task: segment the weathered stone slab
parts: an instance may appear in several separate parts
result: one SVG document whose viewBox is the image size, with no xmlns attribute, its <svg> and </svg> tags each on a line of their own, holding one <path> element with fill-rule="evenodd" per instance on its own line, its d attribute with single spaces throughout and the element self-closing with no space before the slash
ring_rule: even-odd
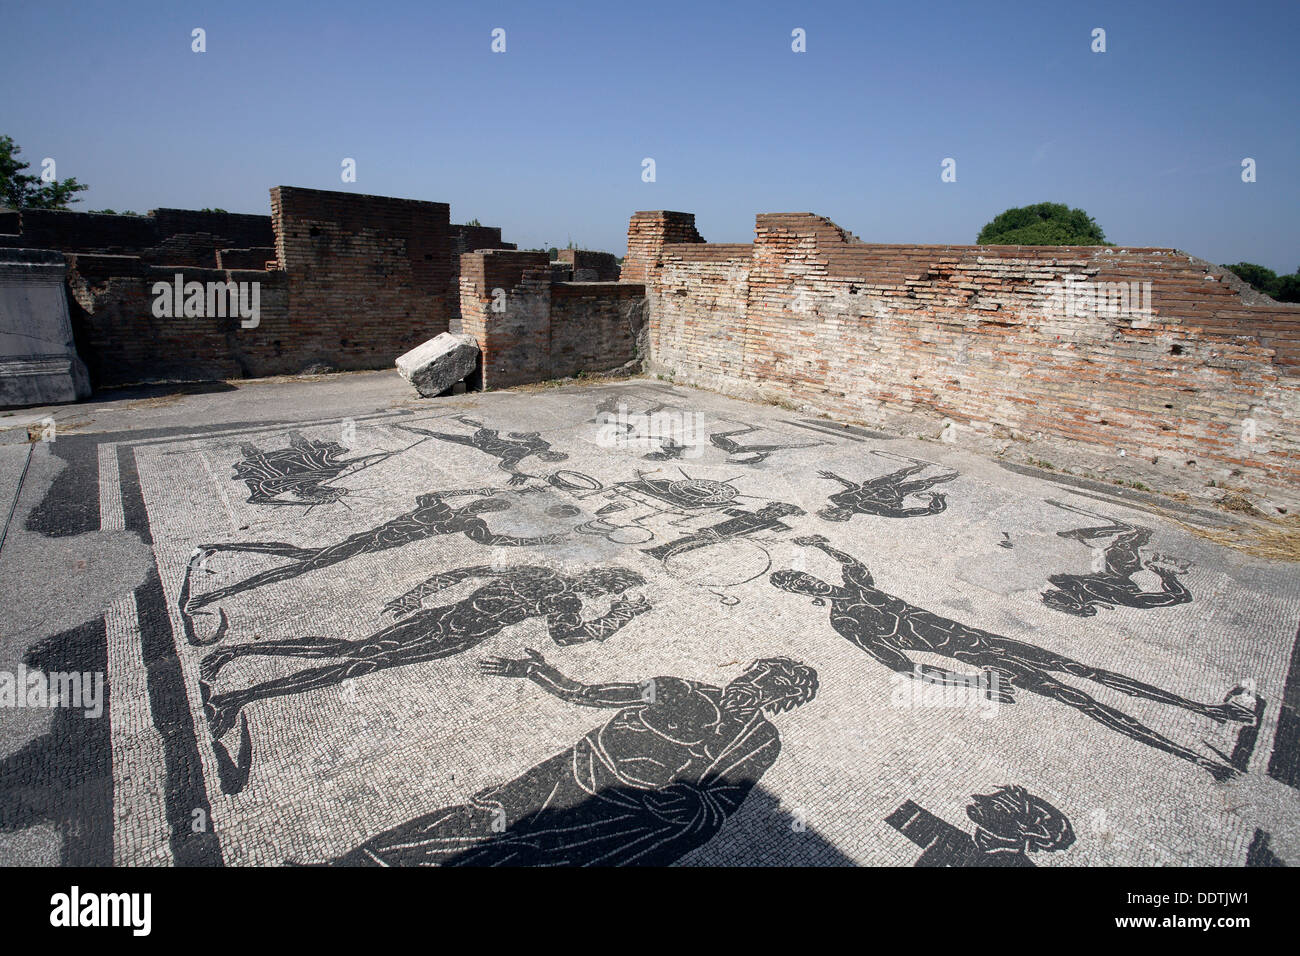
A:
<svg viewBox="0 0 1300 956">
<path fill-rule="evenodd" d="M 434 397 L 444 392 L 473 372 L 477 365 L 479 350 L 474 336 L 449 333 L 442 333 L 397 358 L 396 365 L 400 374 L 424 397 Z"/>
<path fill-rule="evenodd" d="M 35 405 L 72 402 L 89 396 L 91 391 L 86 368 L 76 353 L 69 315 L 65 282 L 66 264 L 62 253 L 46 250 L 0 249 L 0 407 Z"/>
</svg>

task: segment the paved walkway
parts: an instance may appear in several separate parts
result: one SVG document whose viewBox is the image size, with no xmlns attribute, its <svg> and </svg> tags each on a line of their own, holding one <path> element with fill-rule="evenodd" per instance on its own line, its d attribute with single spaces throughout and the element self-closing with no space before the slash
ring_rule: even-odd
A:
<svg viewBox="0 0 1300 956">
<path fill-rule="evenodd" d="M 0 442 L 0 504 L 15 503 L 0 555 L 0 863 L 239 864 L 611 864 L 1264 865 L 1300 862 L 1300 664 L 1296 657 L 1300 580 L 1294 565 L 1271 563 L 1220 547 L 1105 489 L 1003 467 L 953 445 L 893 438 L 647 380 L 413 400 L 394 374 L 380 373 L 76 406 L 55 412 L 54 442 Z"/>
</svg>

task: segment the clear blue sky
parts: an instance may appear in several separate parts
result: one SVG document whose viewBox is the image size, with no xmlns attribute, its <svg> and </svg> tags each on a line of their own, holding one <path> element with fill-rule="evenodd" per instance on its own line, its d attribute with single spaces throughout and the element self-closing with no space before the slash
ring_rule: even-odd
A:
<svg viewBox="0 0 1300 956">
<path fill-rule="evenodd" d="M 46 155 L 90 188 L 77 208 L 215 207 L 266 214 L 269 186 L 286 184 L 451 202 L 453 222 L 477 218 L 525 247 L 567 243 L 622 253 L 631 211 L 663 208 L 691 211 L 709 241 L 750 241 L 758 212 L 812 210 L 872 242 L 972 243 L 982 224 L 1007 207 L 1048 200 L 1083 207 L 1119 244 L 1179 247 L 1217 262 L 1254 261 L 1286 273 L 1300 267 L 1300 2 L 877 2 L 742 4 L 650 2 L 554 3 L 323 2 L 111 3 L 0 0 L 0 132 L 13 136 L 35 168 Z M 358 160 L 358 182 L 340 183 L 342 158 Z M 207 30 L 207 53 L 191 53 L 192 28 Z M 507 53 L 489 51 L 494 27 L 507 30 Z M 957 160 L 957 183 L 939 181 L 944 157 Z M 791 29 L 807 30 L 807 53 L 791 52 Z M 1257 160 L 1257 183 L 1241 182 L 1242 158 Z M 1094 27 L 1106 29 L 1107 53 L 1089 50 Z M 657 182 L 641 182 L 642 158 L 656 159 Z"/>
</svg>

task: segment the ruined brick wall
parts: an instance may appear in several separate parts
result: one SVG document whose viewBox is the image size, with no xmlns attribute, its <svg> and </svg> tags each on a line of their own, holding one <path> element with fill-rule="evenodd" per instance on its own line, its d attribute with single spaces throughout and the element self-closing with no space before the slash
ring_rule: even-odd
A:
<svg viewBox="0 0 1300 956">
<path fill-rule="evenodd" d="M 518 245 L 501 240 L 501 227 L 461 224 L 451 224 L 449 228 L 449 259 L 450 265 L 448 307 L 449 331 L 460 332 L 459 281 L 460 257 L 465 253 L 480 250 L 514 250 Z"/>
<path fill-rule="evenodd" d="M 569 377 L 580 372 L 600 372 L 613 370 L 636 360 L 644 350 L 645 307 L 644 286 L 631 283 L 596 282 L 575 282 L 552 284 L 550 306 L 549 378 Z"/>
<path fill-rule="evenodd" d="M 280 186 L 270 190 L 278 262 L 288 277 L 289 323 L 295 348 L 302 363 L 320 362 L 343 370 L 390 367 L 394 358 L 448 328 L 452 273 L 449 242 L 449 208 L 447 204 Z"/>
<path fill-rule="evenodd" d="M 223 238 L 225 247 L 269 246 L 273 244 L 273 229 L 271 216 L 182 209 L 161 208 L 151 211 L 150 216 L 157 224 L 160 236 L 164 238 L 180 235 L 205 233 Z"/>
<path fill-rule="evenodd" d="M 228 238 L 209 233 L 192 233 L 172 236 L 165 239 L 158 245 L 140 254 L 140 259 L 149 264 L 195 267 L 213 269 L 218 267 L 218 252 L 221 247 L 229 242 Z M 260 263 L 257 268 L 263 268 Z"/>
<path fill-rule="evenodd" d="M 483 388 L 501 387 L 543 380 L 549 377 L 549 319 L 551 286 L 549 256 L 543 252 L 502 251 L 469 252 L 460 258 L 460 297 L 461 331 L 477 339 L 481 353 L 481 374 Z M 503 304 L 500 311 L 493 311 L 494 300 Z"/>
<path fill-rule="evenodd" d="M 276 249 L 272 246 L 262 247 L 217 249 L 216 254 L 216 268 L 221 269 L 241 269 L 264 270 L 276 260 Z"/>
<path fill-rule="evenodd" d="M 694 214 L 661 210 L 657 211 L 640 211 L 633 214 L 629 225 L 627 250 L 620 276 L 621 281 L 653 285 L 654 277 L 664 246 L 670 243 L 703 243 L 703 239 L 695 229 Z"/>
<path fill-rule="evenodd" d="M 649 353 L 652 358 L 686 378 L 705 381 L 714 376 L 742 379 L 752 245 L 691 243 L 664 245 L 653 287 L 647 292 L 653 320 L 649 331 Z"/>
<path fill-rule="evenodd" d="M 80 253 L 67 255 L 70 309 L 78 353 L 86 363 L 95 387 L 150 381 L 253 377 L 299 371 L 301 366 L 294 352 L 296 342 L 288 320 L 287 284 L 282 272 L 212 270 L 150 265 L 138 258 Z M 259 282 L 259 325 L 255 328 L 242 328 L 240 317 L 156 317 L 153 310 L 155 282 L 171 283 L 179 270 L 185 282 Z"/>
<path fill-rule="evenodd" d="M 482 353 L 482 383 L 485 388 L 503 387 L 616 368 L 636 359 L 640 353 L 644 323 L 644 286 L 627 283 L 576 283 L 552 282 L 553 266 L 547 254 L 499 250 L 464 254 L 460 267 L 462 331 L 476 338 Z M 502 303 L 498 310 L 493 309 L 494 301 Z"/>
<path fill-rule="evenodd" d="M 558 251 L 559 262 L 571 265 L 574 282 L 609 282 L 618 281 L 620 277 L 620 269 L 616 257 L 610 253 L 589 250 L 563 249 Z"/>
<path fill-rule="evenodd" d="M 234 214 L 163 208 L 151 211 L 147 216 L 97 214 L 71 211 L 27 209 L 20 212 L 20 234 L 0 237 L 0 246 L 54 249 L 65 252 L 92 252 L 105 254 L 139 256 L 145 263 L 215 268 L 215 250 L 224 247 L 270 246 L 273 241 L 271 217 L 263 215 Z"/>
<path fill-rule="evenodd" d="M 1257 477 L 1276 484 L 1300 485 L 1300 377 L 1300 308 L 1273 304 L 1250 292 L 1228 272 L 1175 250 L 1054 247 L 891 246 L 862 244 L 828 220 L 808 214 L 759 215 L 748 265 L 743 248 L 662 242 L 648 262 L 652 366 L 700 384 L 802 403 L 847 418 L 872 421 L 884 411 L 906 411 L 980 430 L 1075 440 L 1097 449 Z M 1116 288 L 1132 282 L 1149 283 L 1150 314 L 1090 307 L 1085 300 L 1062 308 L 1060 289 Z M 643 248 L 655 248 L 656 240 L 635 217 L 631 228 Z M 1251 421 L 1255 440 L 1242 440 Z"/>
<path fill-rule="evenodd" d="M 0 245 L 68 251 L 101 251 L 106 253 L 135 254 L 160 242 L 156 221 L 150 216 L 123 216 L 54 210 L 25 209 L 19 215 L 19 235 L 0 237 Z"/>
<path fill-rule="evenodd" d="M 272 217 L 161 208 L 141 217 L 35 210 L 8 216 L 3 225 L 17 231 L 0 236 L 0 246 L 38 246 L 61 250 L 70 261 L 69 287 L 79 348 L 96 385 L 154 380 L 294 374 L 313 368 L 359 369 L 391 367 L 394 358 L 451 326 L 459 311 L 458 256 L 453 261 L 453 247 L 507 247 L 497 227 L 451 226 L 447 204 L 287 187 L 271 189 Z M 232 334 L 229 320 L 154 316 L 152 286 L 181 272 L 184 282 L 259 281 L 262 324 Z"/>
<path fill-rule="evenodd" d="M 501 228 L 493 226 L 477 226 L 462 224 L 452 224 L 449 228 L 449 239 L 452 253 L 457 258 L 464 253 L 479 250 L 505 249 L 512 250 L 517 248 L 516 243 L 503 242 Z"/>
</svg>

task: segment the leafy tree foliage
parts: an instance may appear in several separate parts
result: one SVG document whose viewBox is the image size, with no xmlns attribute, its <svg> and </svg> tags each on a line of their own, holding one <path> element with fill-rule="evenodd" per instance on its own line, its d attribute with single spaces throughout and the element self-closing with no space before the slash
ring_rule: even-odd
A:
<svg viewBox="0 0 1300 956">
<path fill-rule="evenodd" d="M 1278 293 L 1274 298 L 1281 302 L 1292 303 L 1300 303 L 1300 268 L 1296 273 L 1279 277 Z"/>
<path fill-rule="evenodd" d="M 31 165 L 16 158 L 22 149 L 10 137 L 0 135 L 0 202 L 11 208 L 66 209 L 70 203 L 80 201 L 75 194 L 88 188 L 74 178 L 53 182 L 43 182 L 39 176 L 23 173 Z"/>
<path fill-rule="evenodd" d="M 1100 226 L 1082 209 L 1070 209 L 1065 204 L 1045 202 L 1006 210 L 983 227 L 975 242 L 980 245 L 1109 245 Z"/>
<path fill-rule="evenodd" d="M 1222 266 L 1231 271 L 1258 291 L 1278 301 L 1290 303 L 1300 302 L 1300 269 L 1294 274 L 1280 276 L 1270 269 L 1254 263 L 1240 262 L 1232 264 Z"/>
</svg>

